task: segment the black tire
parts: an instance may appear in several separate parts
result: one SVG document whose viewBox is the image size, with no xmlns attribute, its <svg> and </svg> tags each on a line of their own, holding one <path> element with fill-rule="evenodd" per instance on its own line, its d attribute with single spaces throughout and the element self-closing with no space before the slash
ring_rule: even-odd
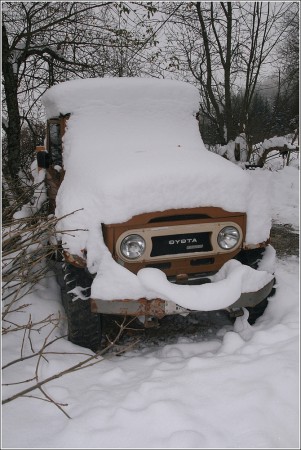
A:
<svg viewBox="0 0 301 450">
<path fill-rule="evenodd" d="M 66 313 L 68 324 L 68 340 L 77 345 L 88 348 L 95 352 L 101 349 L 102 329 L 102 322 L 100 314 L 91 313 L 90 300 L 90 291 L 92 280 L 92 276 L 83 269 L 75 267 L 69 264 L 65 264 L 62 266 L 64 278 L 64 284 L 61 288 L 62 298 L 63 305 Z M 78 296 L 74 293 L 69 292 L 77 287 L 82 288 L 82 294 L 89 299 L 86 300 L 80 299 L 74 299 Z"/>
<path fill-rule="evenodd" d="M 242 250 L 235 258 L 243 264 L 247 265 L 256 270 L 258 267 L 258 265 L 262 258 L 266 248 L 255 248 L 257 249 L 246 250 Z M 266 298 L 256 305 L 252 307 L 247 307 L 249 314 L 248 321 L 252 326 L 256 321 L 257 319 L 263 315 L 268 304 L 268 298 L 273 296 L 277 290 L 273 287 L 270 293 L 267 298 Z"/>
</svg>

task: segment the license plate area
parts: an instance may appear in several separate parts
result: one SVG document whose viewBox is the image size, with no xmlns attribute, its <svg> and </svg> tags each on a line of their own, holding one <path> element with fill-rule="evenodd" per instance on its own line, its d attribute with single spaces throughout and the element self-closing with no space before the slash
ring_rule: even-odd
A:
<svg viewBox="0 0 301 450">
<path fill-rule="evenodd" d="M 212 250 L 211 240 L 210 238 L 211 232 L 201 232 L 199 233 L 193 233 L 170 235 L 159 236 L 155 236 L 151 238 L 152 242 L 152 249 L 150 255 L 151 257 L 155 257 L 165 255 L 185 254 L 189 253 L 202 252 L 207 252 Z"/>
</svg>

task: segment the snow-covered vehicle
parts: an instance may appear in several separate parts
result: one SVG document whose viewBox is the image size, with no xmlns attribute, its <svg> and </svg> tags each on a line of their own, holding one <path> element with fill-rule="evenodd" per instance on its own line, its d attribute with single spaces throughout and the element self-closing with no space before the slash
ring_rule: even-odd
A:
<svg viewBox="0 0 301 450">
<path fill-rule="evenodd" d="M 148 326 L 165 315 L 225 309 L 234 316 L 241 315 L 246 307 L 250 314 L 249 320 L 252 324 L 262 312 L 273 289 L 275 252 L 269 241 L 271 222 L 268 199 L 263 187 L 245 170 L 220 156 L 207 151 L 200 135 L 197 117 L 199 106 L 199 92 L 194 86 L 180 81 L 140 78 L 98 78 L 70 81 L 51 87 L 42 98 L 48 121 L 46 149 L 40 156 L 47 155 L 46 180 L 52 212 L 58 217 L 61 234 L 59 245 L 63 255 L 61 284 L 63 301 L 68 319 L 69 338 L 72 342 L 95 350 L 101 345 L 102 317 L 109 315 L 137 316 Z"/>
</svg>

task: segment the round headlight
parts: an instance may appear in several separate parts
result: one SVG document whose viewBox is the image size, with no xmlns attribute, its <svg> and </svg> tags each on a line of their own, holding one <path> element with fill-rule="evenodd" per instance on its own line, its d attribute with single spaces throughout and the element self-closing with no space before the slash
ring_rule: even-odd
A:
<svg viewBox="0 0 301 450">
<path fill-rule="evenodd" d="M 136 234 L 132 234 L 124 238 L 121 243 L 120 248 L 121 252 L 123 256 L 129 259 L 136 259 L 138 258 L 144 253 L 145 249 L 145 241 L 141 236 Z"/>
<path fill-rule="evenodd" d="M 239 233 L 238 229 L 232 226 L 227 226 L 222 229 L 218 234 L 217 240 L 219 245 L 222 249 L 231 249 L 235 247 L 239 241 L 240 237 L 240 233 Z"/>
</svg>

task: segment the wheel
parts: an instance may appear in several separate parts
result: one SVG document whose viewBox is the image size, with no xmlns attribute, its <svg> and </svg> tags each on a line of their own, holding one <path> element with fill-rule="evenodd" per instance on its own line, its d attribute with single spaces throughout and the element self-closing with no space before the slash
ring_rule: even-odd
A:
<svg viewBox="0 0 301 450">
<path fill-rule="evenodd" d="M 80 346 L 88 348 L 95 352 L 101 348 L 102 330 L 102 324 L 101 315 L 97 314 L 91 312 L 90 303 L 90 291 L 92 280 L 92 276 L 83 269 L 75 267 L 69 264 L 64 264 L 62 268 L 64 277 L 64 284 L 61 288 L 62 298 L 63 305 L 66 313 L 68 324 L 68 339 L 73 343 Z M 77 298 L 79 294 L 87 299 L 83 299 Z M 76 289 L 76 293 L 71 291 Z"/>
<path fill-rule="evenodd" d="M 246 250 L 242 250 L 235 258 L 243 264 L 247 265 L 256 270 L 261 259 L 262 259 L 265 249 L 266 248 L 255 248 L 257 249 Z M 273 287 L 270 293 L 267 298 L 266 298 L 256 305 L 252 307 L 245 308 L 249 311 L 248 321 L 252 326 L 260 316 L 262 316 L 268 304 L 268 298 L 273 296 L 277 290 Z"/>
</svg>

